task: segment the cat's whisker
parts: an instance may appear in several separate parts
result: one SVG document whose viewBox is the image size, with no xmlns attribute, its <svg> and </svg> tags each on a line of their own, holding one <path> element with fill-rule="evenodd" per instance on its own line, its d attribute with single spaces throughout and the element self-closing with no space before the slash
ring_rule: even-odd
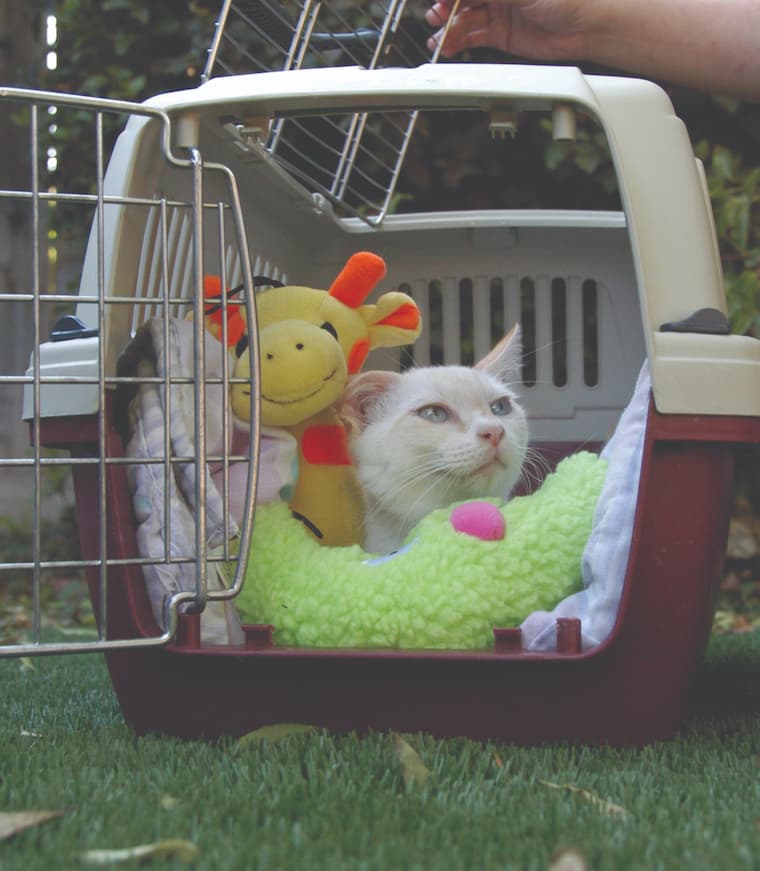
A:
<svg viewBox="0 0 760 871">
<path fill-rule="evenodd" d="M 419 511 L 413 510 L 422 503 L 425 499 L 436 486 L 441 484 L 445 485 L 444 492 L 450 491 L 456 482 L 455 477 L 449 472 L 445 472 L 440 477 L 431 480 L 427 488 L 417 495 L 417 499 L 409 505 L 404 513 L 404 527 L 420 519 Z M 428 513 L 427 508 L 422 514 L 422 516 Z M 446 478 L 451 479 L 446 482 Z"/>
<path fill-rule="evenodd" d="M 519 480 L 527 492 L 532 491 L 535 486 L 539 486 L 545 477 L 551 470 L 551 466 L 541 452 L 529 447 L 526 452 Z"/>
</svg>

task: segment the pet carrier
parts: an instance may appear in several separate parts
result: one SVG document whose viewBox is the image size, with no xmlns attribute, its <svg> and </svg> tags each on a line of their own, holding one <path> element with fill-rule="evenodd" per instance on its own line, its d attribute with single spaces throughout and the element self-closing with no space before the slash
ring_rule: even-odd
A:
<svg viewBox="0 0 760 871">
<path fill-rule="evenodd" d="M 5 308 L 20 307 L 34 327 L 34 349 L 27 374 L 2 373 L 5 389 L 22 391 L 33 451 L 0 459 L 1 473 L 28 481 L 34 523 L 28 554 L 0 568 L 32 591 L 32 638 L 3 645 L 4 654 L 103 649 L 124 716 L 139 734 L 154 731 L 185 737 L 236 735 L 273 722 L 303 722 L 339 731 L 389 729 L 533 742 L 562 741 L 642 744 L 671 736 L 685 715 L 689 686 L 707 643 L 727 529 L 734 452 L 760 438 L 760 342 L 729 333 L 716 242 L 702 170 L 664 92 L 645 80 L 583 75 L 577 68 L 424 62 L 422 30 L 401 2 L 350 26 L 324 4 L 225 4 L 201 86 L 134 104 L 7 89 L 0 92 L 6 108 L 29 115 L 32 182 L 23 189 L 0 192 L 28 216 L 37 251 L 26 292 L 2 295 Z M 372 352 L 366 368 L 468 362 L 483 355 L 510 324 L 521 321 L 525 347 L 521 397 L 529 415 L 532 450 L 547 469 L 576 450 L 604 445 L 607 472 L 582 560 L 584 588 L 510 625 L 493 624 L 488 646 L 283 644 L 277 620 L 240 622 L 235 597 L 265 571 L 252 540 L 272 434 L 262 427 L 257 311 L 259 284 L 328 288 L 355 251 L 374 251 L 388 266 L 377 293 L 397 287 L 415 302 L 423 330 L 410 349 Z M 414 148 L 417 137 L 434 139 L 437 119 L 452 112 L 473 134 L 475 164 L 511 154 L 512 138 L 531 130 L 541 151 L 592 136 L 605 139 L 621 205 L 610 211 L 458 205 L 422 212 L 403 184 L 404 168 L 430 154 Z M 93 119 L 92 188 L 51 190 L 40 179 L 46 156 L 43 122 L 51 111 Z M 74 314 L 62 309 L 72 297 L 45 285 L 43 232 L 49 216 L 60 234 L 72 209 L 92 219 Z M 60 576 L 85 572 L 97 617 L 98 640 L 62 641 L 48 637 L 42 606 Z M 46 538 L 47 479 L 73 478 L 81 555 L 62 557 Z M 433 569 L 445 609 L 455 609 L 461 585 L 456 562 Z M 236 385 L 252 393 L 250 428 L 241 432 L 226 399 Z M 242 293 L 216 300 L 216 337 L 207 329 L 209 276 Z M 236 329 L 250 338 L 250 375 L 241 375 L 225 348 L 238 340 Z M 329 587 L 326 550 L 301 568 L 313 588 Z M 104 171 L 104 143 L 112 121 L 125 124 Z M 319 628 L 339 619 L 327 603 L 312 617 Z M 243 507 L 232 512 L 233 478 L 239 472 Z M 424 582 L 416 568 L 406 586 Z"/>
</svg>

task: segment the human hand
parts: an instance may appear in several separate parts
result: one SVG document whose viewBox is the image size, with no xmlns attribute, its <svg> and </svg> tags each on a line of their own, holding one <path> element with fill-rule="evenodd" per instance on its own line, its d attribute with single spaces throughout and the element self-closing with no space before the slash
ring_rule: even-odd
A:
<svg viewBox="0 0 760 871">
<path fill-rule="evenodd" d="M 438 31 L 427 41 L 432 53 L 442 39 L 441 54 L 447 58 L 469 48 L 492 47 L 533 61 L 586 61 L 711 92 L 760 102 L 760 0 L 701 0 L 697 3 L 679 0 L 504 0 L 432 0 L 425 21 Z"/>
<path fill-rule="evenodd" d="M 450 21 L 441 50 L 443 56 L 449 57 L 469 48 L 488 46 L 529 58 L 562 60 L 583 57 L 583 45 L 593 27 L 594 9 L 598 4 L 581 0 L 490 0 L 465 2 L 457 8 L 454 0 L 435 0 L 425 17 L 428 24 L 439 29 L 428 41 L 428 48 L 433 52 L 444 35 L 449 17 Z"/>
</svg>

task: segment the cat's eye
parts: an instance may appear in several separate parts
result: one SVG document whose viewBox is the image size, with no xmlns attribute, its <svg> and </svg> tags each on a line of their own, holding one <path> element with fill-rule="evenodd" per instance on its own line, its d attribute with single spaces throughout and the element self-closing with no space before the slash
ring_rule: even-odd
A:
<svg viewBox="0 0 760 871">
<path fill-rule="evenodd" d="M 320 328 L 328 332 L 337 340 L 338 336 L 337 331 L 332 323 L 327 321 L 322 324 Z"/>
<path fill-rule="evenodd" d="M 417 410 L 417 415 L 421 418 L 429 422 L 440 423 L 447 421 L 449 418 L 449 412 L 444 406 L 434 404 L 425 406 Z"/>
<path fill-rule="evenodd" d="M 504 416 L 510 413 L 512 409 L 512 404 L 510 398 L 506 396 L 503 396 L 490 403 L 490 408 L 493 414 L 497 416 Z"/>
</svg>

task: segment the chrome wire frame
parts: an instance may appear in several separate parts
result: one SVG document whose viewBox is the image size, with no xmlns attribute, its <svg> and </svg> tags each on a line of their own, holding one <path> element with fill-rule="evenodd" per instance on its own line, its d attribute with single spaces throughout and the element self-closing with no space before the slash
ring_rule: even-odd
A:
<svg viewBox="0 0 760 871">
<path fill-rule="evenodd" d="M 455 0 L 453 12 L 433 53 L 428 53 L 420 34 L 409 23 L 419 23 L 419 11 L 411 0 L 383 0 L 369 9 L 365 4 L 331 6 L 329 0 L 225 0 L 219 13 L 202 80 L 217 76 L 329 66 L 356 66 L 372 70 L 389 65 L 410 67 L 439 61 L 441 46 L 461 0 Z M 277 118 L 272 128 L 266 147 L 279 164 L 314 193 L 322 196 L 343 214 L 357 217 L 371 225 L 380 225 L 392 209 L 399 178 L 419 114 L 413 110 L 396 113 L 364 112 L 319 119 L 328 126 L 323 140 L 306 118 Z M 369 26 L 356 26 L 369 20 Z"/>
<path fill-rule="evenodd" d="M 27 373 L 0 372 L 0 385 L 24 390 L 31 451 L 0 457 L 0 482 L 4 473 L 31 470 L 31 551 L 27 558 L 0 562 L 0 588 L 10 573 L 30 575 L 29 628 L 20 638 L 0 639 L 0 656 L 88 652 L 165 645 L 176 636 L 180 605 L 201 612 L 208 601 L 230 599 L 241 591 L 255 512 L 254 498 L 258 471 L 259 397 L 253 376 L 258 367 L 258 342 L 252 272 L 236 179 L 226 166 L 205 162 L 197 148 L 178 155 L 172 148 L 172 120 L 165 112 L 149 106 L 120 101 L 14 88 L 0 88 L 0 105 L 15 113 L 28 110 L 30 185 L 0 191 L 0 202 L 31 208 L 32 259 L 29 291 L 0 293 L 0 303 L 31 307 L 33 342 Z M 121 567 L 154 565 L 156 560 L 138 556 L 109 557 L 109 506 L 108 469 L 137 462 L 128 457 L 108 456 L 107 434 L 109 398 L 118 386 L 156 381 L 168 392 L 176 384 L 193 383 L 195 400 L 194 450 L 192 456 L 171 456 L 169 425 L 165 426 L 165 451 L 159 463 L 167 481 L 175 464 L 192 463 L 196 470 L 205 470 L 209 461 L 205 434 L 207 384 L 227 385 L 232 381 L 226 360 L 221 379 L 206 377 L 203 285 L 205 239 L 204 215 L 218 213 L 219 246 L 226 246 L 225 215 L 231 215 L 245 299 L 246 317 L 252 359 L 250 384 L 252 400 L 251 435 L 247 457 L 222 457 L 226 469 L 231 459 L 248 462 L 246 505 L 239 532 L 239 545 L 233 553 L 228 539 L 218 552 L 210 553 L 206 535 L 206 511 L 198 511 L 195 517 L 195 552 L 174 555 L 168 533 L 162 563 L 167 566 L 185 564 L 194 566 L 195 588 L 174 594 L 166 601 L 164 626 L 157 636 L 109 639 L 108 589 L 112 574 Z M 109 372 L 106 345 L 110 334 L 109 313 L 116 305 L 163 314 L 165 325 L 178 307 L 194 312 L 194 378 L 130 378 Z M 160 197 L 151 198 L 108 195 L 103 122 L 107 115 L 137 116 L 160 126 L 161 157 L 168 165 L 188 172 L 192 179 L 188 201 Z M 137 290 L 107 293 L 105 207 L 158 211 L 162 293 L 150 300 L 137 296 Z M 77 515 L 77 523 L 97 524 L 98 555 L 95 559 L 45 559 L 43 477 L 45 470 L 72 474 L 83 467 L 98 470 L 98 517 Z M 89 235 L 97 250 L 97 291 L 82 286 L 80 294 L 43 290 L 42 266 L 48 242 L 41 209 L 63 203 L 83 205 L 95 211 Z M 91 113 L 95 140 L 94 192 L 62 192 L 44 189 L 40 179 L 40 156 L 44 149 L 39 113 L 52 107 Z M 43 323 L 42 306 L 97 305 L 97 374 L 52 374 L 42 370 Z M 97 395 L 97 456 L 49 456 L 44 448 L 45 390 L 88 387 Z M 86 570 L 97 575 L 97 637 L 47 637 L 43 600 L 44 573 L 81 573 Z M 187 295 L 171 296 L 167 248 L 167 208 L 188 210 L 192 228 L 192 274 Z M 225 589 L 209 590 L 207 573 L 210 562 L 237 563 L 232 581 Z M 208 172 L 221 173 L 226 183 L 228 201 L 207 203 L 203 197 L 203 177 Z M 205 505 L 206 474 L 195 474 L 196 505 Z M 222 414 L 225 445 L 231 421 L 226 406 Z M 226 280 L 222 255 L 222 281 Z M 230 506 L 224 493 L 225 511 Z M 164 522 L 170 517 L 167 504 Z"/>
</svg>

